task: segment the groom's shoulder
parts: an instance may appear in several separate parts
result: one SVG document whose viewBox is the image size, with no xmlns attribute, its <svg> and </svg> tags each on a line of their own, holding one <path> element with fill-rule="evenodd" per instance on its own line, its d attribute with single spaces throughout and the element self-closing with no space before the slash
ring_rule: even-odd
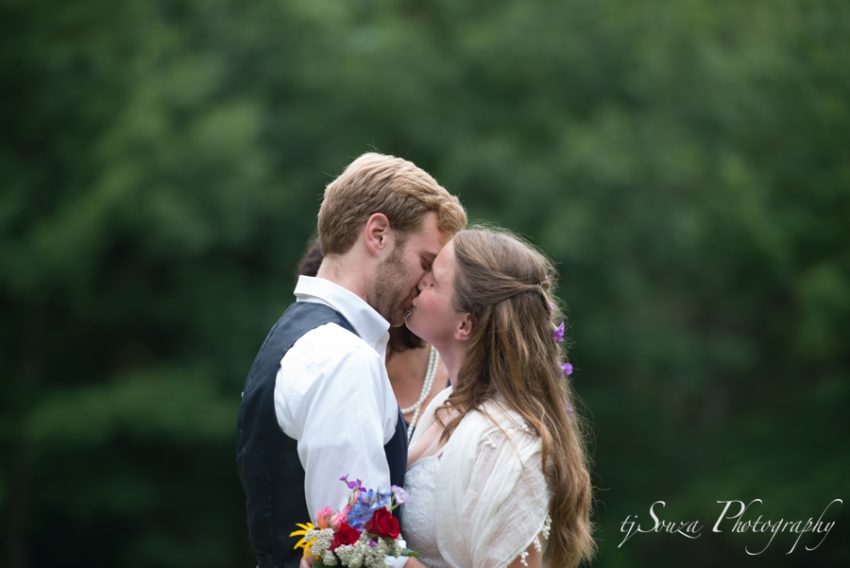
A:
<svg viewBox="0 0 850 568">
<path fill-rule="evenodd" d="M 361 360 L 366 363 L 372 364 L 376 362 L 380 363 L 380 358 L 377 352 L 368 345 L 363 339 L 336 323 L 330 322 L 318 326 L 304 333 L 292 346 L 289 354 L 323 365 L 330 362 L 342 360 Z"/>
<path fill-rule="evenodd" d="M 318 388 L 320 390 L 332 384 L 356 384 L 346 379 L 351 376 L 369 376 L 380 377 L 383 362 L 374 350 L 369 347 L 362 339 L 334 323 L 325 323 L 303 334 L 282 357 L 277 379 L 278 387 L 283 388 L 287 397 L 302 396 Z"/>
</svg>

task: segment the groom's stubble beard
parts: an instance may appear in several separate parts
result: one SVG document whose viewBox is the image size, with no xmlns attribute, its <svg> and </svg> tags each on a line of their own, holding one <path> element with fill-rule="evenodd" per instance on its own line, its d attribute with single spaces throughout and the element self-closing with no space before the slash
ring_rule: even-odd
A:
<svg viewBox="0 0 850 568">
<path fill-rule="evenodd" d="M 404 289 L 407 275 L 402 258 L 404 250 L 404 242 L 396 242 L 393 250 L 388 258 L 379 264 L 376 270 L 374 293 L 375 298 L 373 307 L 389 322 L 392 327 L 398 327 L 404 323 L 404 308 L 401 303 L 411 294 L 412 289 Z"/>
</svg>

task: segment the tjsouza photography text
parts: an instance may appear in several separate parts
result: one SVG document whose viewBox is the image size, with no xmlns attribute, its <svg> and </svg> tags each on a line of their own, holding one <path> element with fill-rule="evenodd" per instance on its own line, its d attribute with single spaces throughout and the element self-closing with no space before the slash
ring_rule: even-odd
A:
<svg viewBox="0 0 850 568">
<path fill-rule="evenodd" d="M 815 515 L 803 519 L 769 515 L 763 512 L 764 500 L 757 498 L 747 502 L 740 500 L 718 500 L 718 516 L 712 520 L 710 531 L 705 531 L 705 526 L 701 520 L 675 520 L 664 516 L 665 501 L 659 499 L 650 505 L 648 512 L 649 519 L 636 514 L 629 514 L 620 525 L 620 532 L 624 535 L 617 548 L 621 548 L 637 534 L 665 533 L 682 537 L 689 540 L 698 540 L 705 533 L 735 533 L 752 535 L 752 542 L 744 545 L 744 552 L 750 556 L 759 556 L 769 549 L 778 535 L 786 533 L 793 536 L 785 555 L 801 551 L 814 552 L 821 546 L 836 525 L 836 521 L 830 519 L 830 510 L 843 505 L 843 499 L 837 498 L 831 500 Z"/>
</svg>

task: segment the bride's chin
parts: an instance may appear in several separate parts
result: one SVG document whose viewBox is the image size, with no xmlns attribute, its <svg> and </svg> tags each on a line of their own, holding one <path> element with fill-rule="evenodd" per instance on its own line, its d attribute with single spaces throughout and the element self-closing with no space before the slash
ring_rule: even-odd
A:
<svg viewBox="0 0 850 568">
<path fill-rule="evenodd" d="M 416 327 L 415 317 L 414 316 L 415 308 L 411 308 L 411 309 L 407 311 L 404 315 L 404 325 L 412 332 L 418 336 L 419 335 L 415 329 Z"/>
</svg>

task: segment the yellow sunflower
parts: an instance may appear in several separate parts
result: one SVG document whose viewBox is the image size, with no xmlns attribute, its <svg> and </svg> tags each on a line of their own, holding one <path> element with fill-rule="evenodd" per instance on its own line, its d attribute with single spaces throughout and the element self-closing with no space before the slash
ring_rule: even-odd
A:
<svg viewBox="0 0 850 568">
<path fill-rule="evenodd" d="M 312 546 L 315 542 L 315 538 L 308 540 L 306 536 L 309 531 L 315 530 L 315 526 L 309 522 L 307 523 L 296 523 L 296 525 L 301 530 L 297 530 L 290 533 L 290 537 L 301 536 L 300 540 L 295 544 L 293 548 L 296 549 L 302 548 L 304 551 L 302 556 L 307 557 L 311 555 Z"/>
</svg>

